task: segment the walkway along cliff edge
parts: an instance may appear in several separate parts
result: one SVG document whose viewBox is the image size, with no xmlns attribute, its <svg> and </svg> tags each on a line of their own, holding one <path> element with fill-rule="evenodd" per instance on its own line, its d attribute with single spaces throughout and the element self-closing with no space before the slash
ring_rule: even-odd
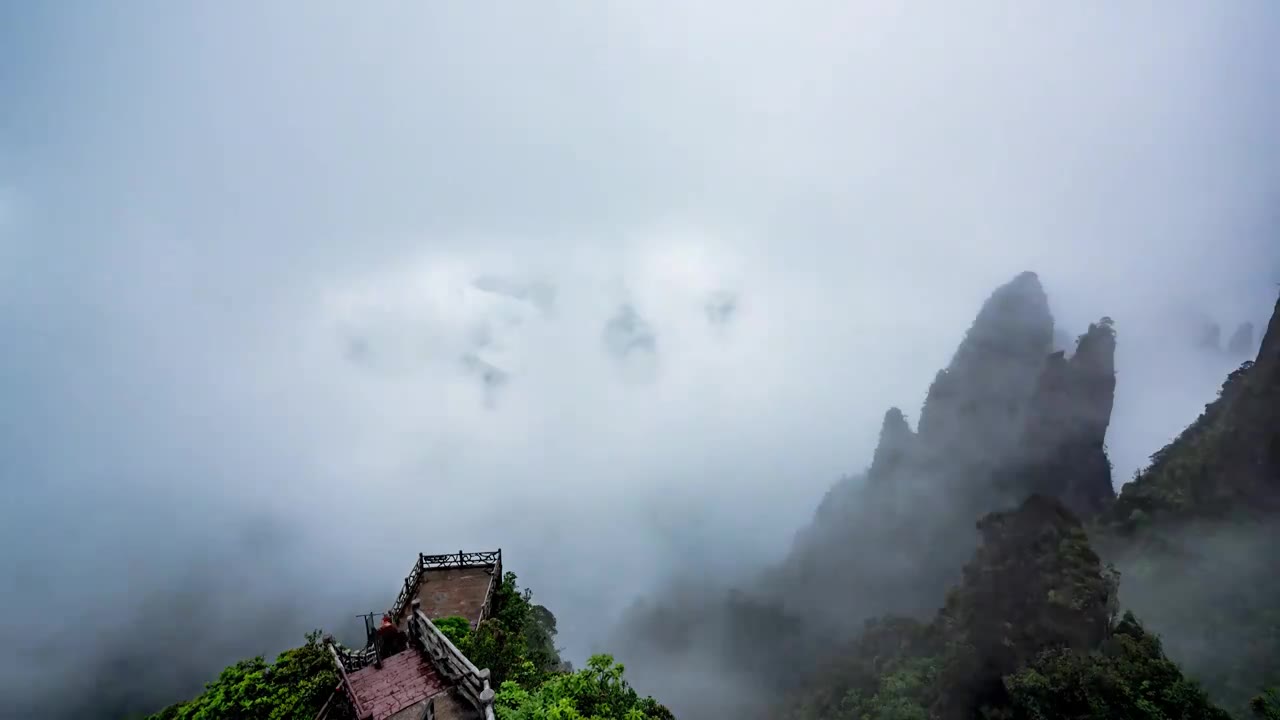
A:
<svg viewBox="0 0 1280 720">
<path fill-rule="evenodd" d="M 496 591 L 502 580 L 501 549 L 490 552 L 458 553 L 446 555 L 419 555 L 391 609 L 383 617 L 383 627 L 375 627 L 374 614 L 366 616 L 366 646 L 358 651 L 344 648 L 329 634 L 324 640 L 337 668 L 340 683 L 315 720 L 337 720 L 353 716 L 357 720 L 494 720 L 494 691 L 490 685 L 490 670 L 477 668 L 431 621 L 456 615 L 468 619 L 473 630 L 490 616 Z"/>
</svg>

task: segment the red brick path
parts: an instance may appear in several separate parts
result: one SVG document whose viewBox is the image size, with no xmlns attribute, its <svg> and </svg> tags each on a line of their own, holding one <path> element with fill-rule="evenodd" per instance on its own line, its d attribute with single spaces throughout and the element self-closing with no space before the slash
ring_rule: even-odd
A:
<svg viewBox="0 0 1280 720">
<path fill-rule="evenodd" d="M 381 669 L 370 666 L 361 669 L 349 675 L 353 691 L 364 708 L 373 712 L 373 720 L 383 720 L 412 705 L 447 690 L 444 679 L 425 661 L 417 650 L 410 649 L 384 660 Z"/>
</svg>

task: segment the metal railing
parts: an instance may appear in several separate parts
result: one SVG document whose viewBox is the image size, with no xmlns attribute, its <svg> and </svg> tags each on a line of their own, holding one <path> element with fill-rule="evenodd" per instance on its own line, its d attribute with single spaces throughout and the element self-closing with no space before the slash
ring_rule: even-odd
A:
<svg viewBox="0 0 1280 720">
<path fill-rule="evenodd" d="M 412 639 L 418 643 L 436 670 L 453 684 L 461 695 L 480 712 L 485 720 L 495 720 L 494 709 L 494 692 L 490 685 L 490 670 L 478 669 L 432 622 L 422 611 L 420 601 L 415 598 L 411 604 L 411 614 L 409 618 L 409 632 Z"/>
<path fill-rule="evenodd" d="M 466 568 L 492 568 L 493 575 L 501 582 L 502 569 L 501 558 L 501 549 L 494 551 L 468 553 L 460 551 L 456 554 L 438 555 L 419 554 L 418 558 L 406 579 L 390 613 L 393 620 L 398 623 L 416 592 L 424 572 L 431 569 Z M 490 601 L 495 585 L 492 581 L 480 617 L 474 621 L 473 626 L 489 616 Z"/>
<path fill-rule="evenodd" d="M 499 565 L 501 560 L 501 549 L 494 551 L 467 553 L 460 551 L 456 554 L 438 555 L 419 555 L 419 563 L 424 569 L 431 568 L 446 568 L 487 567 Z"/>
</svg>

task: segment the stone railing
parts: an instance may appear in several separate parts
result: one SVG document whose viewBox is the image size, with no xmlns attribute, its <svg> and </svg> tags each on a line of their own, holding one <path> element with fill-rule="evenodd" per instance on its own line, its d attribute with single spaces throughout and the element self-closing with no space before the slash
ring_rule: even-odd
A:
<svg viewBox="0 0 1280 720">
<path fill-rule="evenodd" d="M 430 569 L 465 568 L 492 568 L 493 575 L 500 583 L 502 572 L 501 549 L 494 551 L 467 553 L 460 551 L 456 554 L 438 555 L 426 555 L 420 553 L 418 558 L 406 579 L 390 613 L 393 620 L 399 622 L 416 592 L 424 572 Z M 488 617 L 488 611 L 495 586 L 492 581 L 480 617 L 473 624 Z"/>
<path fill-rule="evenodd" d="M 485 720 L 495 720 L 494 709 L 494 692 L 490 685 L 490 670 L 479 669 L 457 649 L 455 645 L 441 632 L 421 610 L 420 601 L 415 598 L 411 604 L 411 613 L 409 617 L 409 634 L 421 647 L 436 670 L 453 684 L 461 695 L 480 712 Z"/>
<path fill-rule="evenodd" d="M 478 627 L 479 624 L 491 616 L 493 607 L 493 602 L 497 588 L 503 581 L 503 571 L 501 557 L 501 552 L 500 548 L 497 552 L 484 600 L 478 618 L 473 622 L 473 626 Z"/>
<path fill-rule="evenodd" d="M 323 641 L 328 648 L 336 664 L 343 689 L 354 711 L 357 720 L 367 720 L 373 716 L 372 710 L 363 707 L 352 687 L 348 673 L 348 663 L 343 661 L 345 653 L 340 653 L 336 646 L 332 636 L 326 636 Z"/>
</svg>

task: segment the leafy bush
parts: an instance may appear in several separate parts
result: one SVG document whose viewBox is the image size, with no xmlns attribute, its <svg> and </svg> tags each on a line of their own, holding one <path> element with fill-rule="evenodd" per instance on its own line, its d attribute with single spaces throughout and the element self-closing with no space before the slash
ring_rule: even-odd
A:
<svg viewBox="0 0 1280 720">
<path fill-rule="evenodd" d="M 895 670 L 884 675 L 880 682 L 878 691 L 871 698 L 866 698 L 858 691 L 851 691 L 846 697 L 837 718 L 852 720 L 867 718 L 874 720 L 930 720 L 928 708 L 931 703 L 939 668 L 936 657 L 912 659 L 903 663 Z"/>
<path fill-rule="evenodd" d="M 556 628 L 556 617 L 543 606 L 532 604 L 530 590 L 519 591 L 514 572 L 507 572 L 495 593 L 494 602 L 495 612 L 468 636 L 459 648 L 477 667 L 490 669 L 494 686 L 501 686 L 504 682 L 513 681 L 527 688 L 534 688 L 552 675 L 565 669 L 554 643 Z"/>
<path fill-rule="evenodd" d="M 1062 649 L 1045 650 L 1034 664 L 1005 679 L 1011 706 L 1003 716 L 1017 720 L 1103 720 L 1130 718 L 1146 720 L 1230 720 L 1229 714 L 1213 705 L 1198 684 L 1184 676 L 1175 663 L 1165 657 L 1158 638 L 1146 632 L 1131 614 L 1127 613 L 1097 652 L 1083 653 Z"/>
<path fill-rule="evenodd" d="M 472 630 L 470 623 L 466 618 L 459 616 L 451 616 L 432 620 L 433 623 L 464 655 L 468 655 Z"/>
<path fill-rule="evenodd" d="M 847 655 L 796 700 L 795 720 L 970 720 L 1229 720 L 1229 714 L 1213 705 L 1203 690 L 1164 655 L 1162 644 L 1128 613 L 1116 619 L 1118 578 L 1093 552 L 1077 519 L 1056 501 L 1034 495 L 1015 510 L 987 515 L 979 524 L 984 540 L 934 620 L 927 625 L 896 617 L 868 623 L 861 639 L 849 646 Z"/>
<path fill-rule="evenodd" d="M 495 711 L 500 720 L 674 720 L 674 715 L 651 697 L 641 697 L 623 678 L 624 667 L 608 655 L 594 655 L 588 662 L 588 667 L 577 672 L 555 674 L 532 690 L 510 681 L 503 683 L 495 699 Z"/>
<path fill-rule="evenodd" d="M 261 656 L 239 662 L 224 669 L 217 680 L 207 685 L 203 693 L 192 700 L 176 704 L 150 716 L 149 720 L 309 720 L 315 716 L 337 684 L 338 680 L 332 656 L 320 641 L 320 631 L 307 634 L 305 645 L 281 653 L 273 664 L 267 664 Z"/>
<path fill-rule="evenodd" d="M 1253 698 L 1250 703 L 1250 707 L 1255 717 L 1261 720 L 1280 720 L 1280 689 L 1273 688 L 1267 690 Z"/>
</svg>

